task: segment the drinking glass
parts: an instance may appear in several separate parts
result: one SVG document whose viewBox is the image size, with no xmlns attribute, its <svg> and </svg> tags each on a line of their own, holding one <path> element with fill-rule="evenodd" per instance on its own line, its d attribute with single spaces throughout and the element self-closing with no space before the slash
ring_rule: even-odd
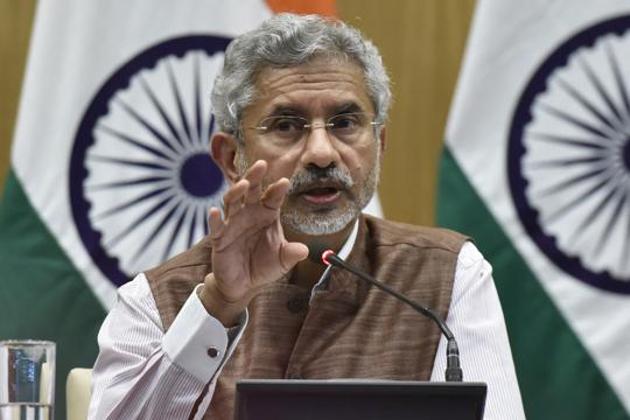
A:
<svg viewBox="0 0 630 420">
<path fill-rule="evenodd" d="M 24 340 L 9 340 L 0 342 L 0 420 L 53 420 L 55 366 L 55 343 L 48 341 Z"/>
</svg>

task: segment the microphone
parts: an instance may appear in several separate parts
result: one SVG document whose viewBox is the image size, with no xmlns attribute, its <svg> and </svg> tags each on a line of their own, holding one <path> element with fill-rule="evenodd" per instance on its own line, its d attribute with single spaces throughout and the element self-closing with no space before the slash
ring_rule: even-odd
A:
<svg viewBox="0 0 630 420">
<path fill-rule="evenodd" d="M 394 290 L 365 273 L 353 267 L 337 256 L 334 251 L 325 248 L 318 244 L 309 247 L 309 257 L 313 262 L 322 263 L 327 266 L 334 266 L 349 271 L 368 283 L 389 294 L 399 300 L 407 304 L 421 314 L 431 319 L 436 323 L 447 340 L 446 356 L 447 366 L 445 372 L 445 380 L 448 382 L 461 382 L 463 379 L 463 373 L 460 364 L 458 347 L 454 335 L 443 320 L 432 309 L 423 306 L 411 300 L 402 294 Z"/>
</svg>

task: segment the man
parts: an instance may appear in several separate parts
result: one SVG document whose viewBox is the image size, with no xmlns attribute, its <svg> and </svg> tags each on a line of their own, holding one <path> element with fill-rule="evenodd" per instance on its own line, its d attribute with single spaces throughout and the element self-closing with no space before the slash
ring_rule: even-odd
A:
<svg viewBox="0 0 630 420">
<path fill-rule="evenodd" d="M 120 289 L 118 302 L 105 321 L 99 335 L 100 354 L 94 369 L 90 418 L 232 418 L 235 381 L 240 378 L 366 378 L 443 380 L 445 343 L 435 325 L 398 301 L 338 270 L 325 271 L 323 266 L 307 259 L 310 245 L 325 246 L 406 295 L 433 308 L 445 318 L 459 339 L 466 380 L 485 380 L 489 386 L 486 418 L 524 418 L 504 323 L 488 264 L 466 237 L 449 231 L 403 225 L 360 215 L 375 190 L 386 136 L 385 123 L 390 100 L 389 81 L 376 48 L 351 27 L 312 16 L 302 17 L 285 14 L 268 19 L 260 28 L 235 39 L 226 52 L 224 68 L 215 81 L 212 98 L 219 130 L 212 138 L 211 153 L 231 186 L 224 196 L 224 210 L 210 209 L 210 236 L 185 253 L 135 279 Z"/>
</svg>

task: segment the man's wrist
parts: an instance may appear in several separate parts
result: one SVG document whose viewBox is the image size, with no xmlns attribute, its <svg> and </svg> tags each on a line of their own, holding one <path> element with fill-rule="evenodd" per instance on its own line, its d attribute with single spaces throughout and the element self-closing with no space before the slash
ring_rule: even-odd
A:
<svg viewBox="0 0 630 420">
<path fill-rule="evenodd" d="M 212 273 L 210 273 L 202 286 L 197 289 L 198 296 L 207 312 L 221 322 L 227 329 L 238 325 L 242 314 L 246 308 L 248 303 L 248 299 L 244 299 L 237 301 L 230 301 L 216 286 Z"/>
</svg>

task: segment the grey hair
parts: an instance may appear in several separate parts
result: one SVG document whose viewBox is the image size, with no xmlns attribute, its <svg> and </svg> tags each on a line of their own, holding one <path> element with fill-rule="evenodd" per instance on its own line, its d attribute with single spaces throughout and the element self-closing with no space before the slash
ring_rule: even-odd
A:
<svg viewBox="0 0 630 420">
<path fill-rule="evenodd" d="M 226 51 L 224 65 L 214 82 L 211 99 L 218 129 L 231 134 L 238 134 L 240 121 L 245 108 L 253 103 L 256 97 L 255 83 L 258 73 L 266 68 L 283 68 L 300 65 L 321 56 L 351 60 L 357 63 L 362 69 L 369 96 L 376 111 L 376 120 L 382 123 L 386 120 L 391 100 L 390 81 L 377 48 L 356 29 L 339 21 L 328 19 L 315 15 L 303 16 L 285 13 L 276 15 L 266 21 L 258 28 L 240 36 L 230 43 Z"/>
</svg>

